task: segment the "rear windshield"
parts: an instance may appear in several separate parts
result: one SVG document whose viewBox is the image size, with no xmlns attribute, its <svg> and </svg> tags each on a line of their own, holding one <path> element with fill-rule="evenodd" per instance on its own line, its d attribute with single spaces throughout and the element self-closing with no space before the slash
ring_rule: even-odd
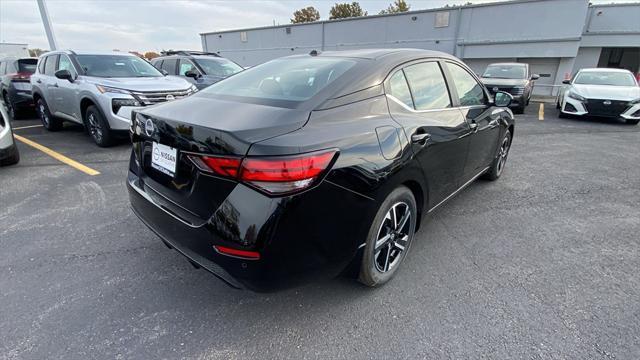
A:
<svg viewBox="0 0 640 360">
<path fill-rule="evenodd" d="M 102 77 L 110 78 L 111 77 L 117 78 L 130 77 L 159 77 L 164 76 L 157 69 L 147 62 L 135 56 L 121 55 L 78 55 L 77 59 L 87 76 Z"/>
<path fill-rule="evenodd" d="M 489 65 L 482 76 L 482 77 L 486 78 L 509 79 L 526 79 L 526 70 L 525 66 L 519 65 Z"/>
<path fill-rule="evenodd" d="M 266 100 L 277 100 L 296 103 L 308 100 L 343 74 L 354 65 L 356 61 L 340 58 L 297 58 L 293 59 L 276 59 L 241 72 L 233 76 L 208 87 L 199 93 L 204 94 L 212 94 Z"/>
<path fill-rule="evenodd" d="M 213 59 L 198 58 L 194 59 L 207 75 L 210 75 L 222 77 L 227 77 L 243 70 L 243 68 L 235 63 L 227 59 Z"/>
<path fill-rule="evenodd" d="M 589 71 L 587 72 L 582 72 L 578 74 L 574 82 L 575 84 L 596 85 L 628 86 L 635 86 L 636 84 L 635 80 L 631 74 L 622 72 Z"/>
<path fill-rule="evenodd" d="M 37 59 L 22 59 L 18 60 L 18 68 L 19 66 L 18 72 L 25 73 L 34 73 L 36 69 L 37 61 Z"/>
</svg>

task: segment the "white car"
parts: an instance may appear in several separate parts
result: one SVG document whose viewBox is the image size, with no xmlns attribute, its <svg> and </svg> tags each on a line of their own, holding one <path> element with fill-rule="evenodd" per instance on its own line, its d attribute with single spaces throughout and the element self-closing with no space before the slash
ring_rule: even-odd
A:
<svg viewBox="0 0 640 360">
<path fill-rule="evenodd" d="M 629 124 L 637 124 L 640 120 L 640 88 L 636 79 L 630 71 L 622 69 L 594 68 L 580 70 L 572 79 L 563 81 L 564 86 L 557 98 L 557 106 L 560 111 L 560 118 L 568 115 L 579 116 L 597 116 L 623 118 Z"/>
<path fill-rule="evenodd" d="M 0 166 L 16 164 L 19 160 L 19 154 L 13 135 L 9 117 L 5 109 L 4 104 L 0 104 Z"/>
</svg>

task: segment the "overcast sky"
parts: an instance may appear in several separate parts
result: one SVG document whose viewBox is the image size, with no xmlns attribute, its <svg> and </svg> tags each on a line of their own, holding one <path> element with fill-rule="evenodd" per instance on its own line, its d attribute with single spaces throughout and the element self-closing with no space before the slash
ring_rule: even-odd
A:
<svg viewBox="0 0 640 360">
<path fill-rule="evenodd" d="M 289 23 L 294 10 L 311 5 L 319 9 L 322 19 L 327 19 L 331 6 L 336 2 L 346 2 L 346 0 L 314 1 L 289 0 L 283 1 L 244 1 L 240 0 L 214 1 L 183 0 L 179 1 L 151 0 L 128 1 L 124 0 L 97 0 L 93 1 L 69 0 L 46 0 L 59 47 L 90 50 L 155 51 L 166 49 L 202 49 L 199 33 L 222 30 Z M 36 0 L 0 0 L 0 42 L 28 43 L 29 47 L 47 49 L 48 45 L 39 13 Z M 412 10 L 434 8 L 449 4 L 463 4 L 468 0 L 408 0 Z M 359 3 L 370 14 L 376 14 L 394 0 L 364 0 Z M 472 0 L 473 4 L 497 0 Z M 595 3 L 612 2 L 605 0 L 591 0 Z M 616 2 L 629 2 L 624 0 Z"/>
</svg>

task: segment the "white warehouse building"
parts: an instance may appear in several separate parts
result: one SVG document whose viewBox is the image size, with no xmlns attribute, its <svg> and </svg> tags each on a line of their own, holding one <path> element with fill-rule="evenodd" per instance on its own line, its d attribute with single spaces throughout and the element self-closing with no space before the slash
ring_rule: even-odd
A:
<svg viewBox="0 0 640 360">
<path fill-rule="evenodd" d="M 461 58 L 476 72 L 482 73 L 488 64 L 494 62 L 515 61 L 529 63 L 533 72 L 542 76 L 536 83 L 535 93 L 539 95 L 553 95 L 563 79 L 586 67 L 607 67 L 626 68 L 637 74 L 640 70 L 640 2 L 603 5 L 590 5 L 588 0 L 517 0 L 511 1 L 405 12 L 400 14 L 380 15 L 346 19 L 202 33 L 201 37 L 203 50 L 218 53 L 245 66 L 252 66 L 277 57 L 314 51 L 368 48 L 421 48 L 446 52 Z"/>
</svg>

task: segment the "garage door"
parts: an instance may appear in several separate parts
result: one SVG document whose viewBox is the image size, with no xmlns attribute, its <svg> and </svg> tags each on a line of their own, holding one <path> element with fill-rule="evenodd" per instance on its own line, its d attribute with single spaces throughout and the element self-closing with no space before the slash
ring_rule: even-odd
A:
<svg viewBox="0 0 640 360">
<path fill-rule="evenodd" d="M 527 63 L 529 64 L 531 73 L 540 75 L 540 79 L 535 82 L 533 94 L 536 95 L 544 95 L 549 96 L 554 95 L 557 93 L 554 89 L 553 85 L 555 80 L 557 71 L 559 66 L 560 58 L 518 58 L 518 62 Z"/>
</svg>

